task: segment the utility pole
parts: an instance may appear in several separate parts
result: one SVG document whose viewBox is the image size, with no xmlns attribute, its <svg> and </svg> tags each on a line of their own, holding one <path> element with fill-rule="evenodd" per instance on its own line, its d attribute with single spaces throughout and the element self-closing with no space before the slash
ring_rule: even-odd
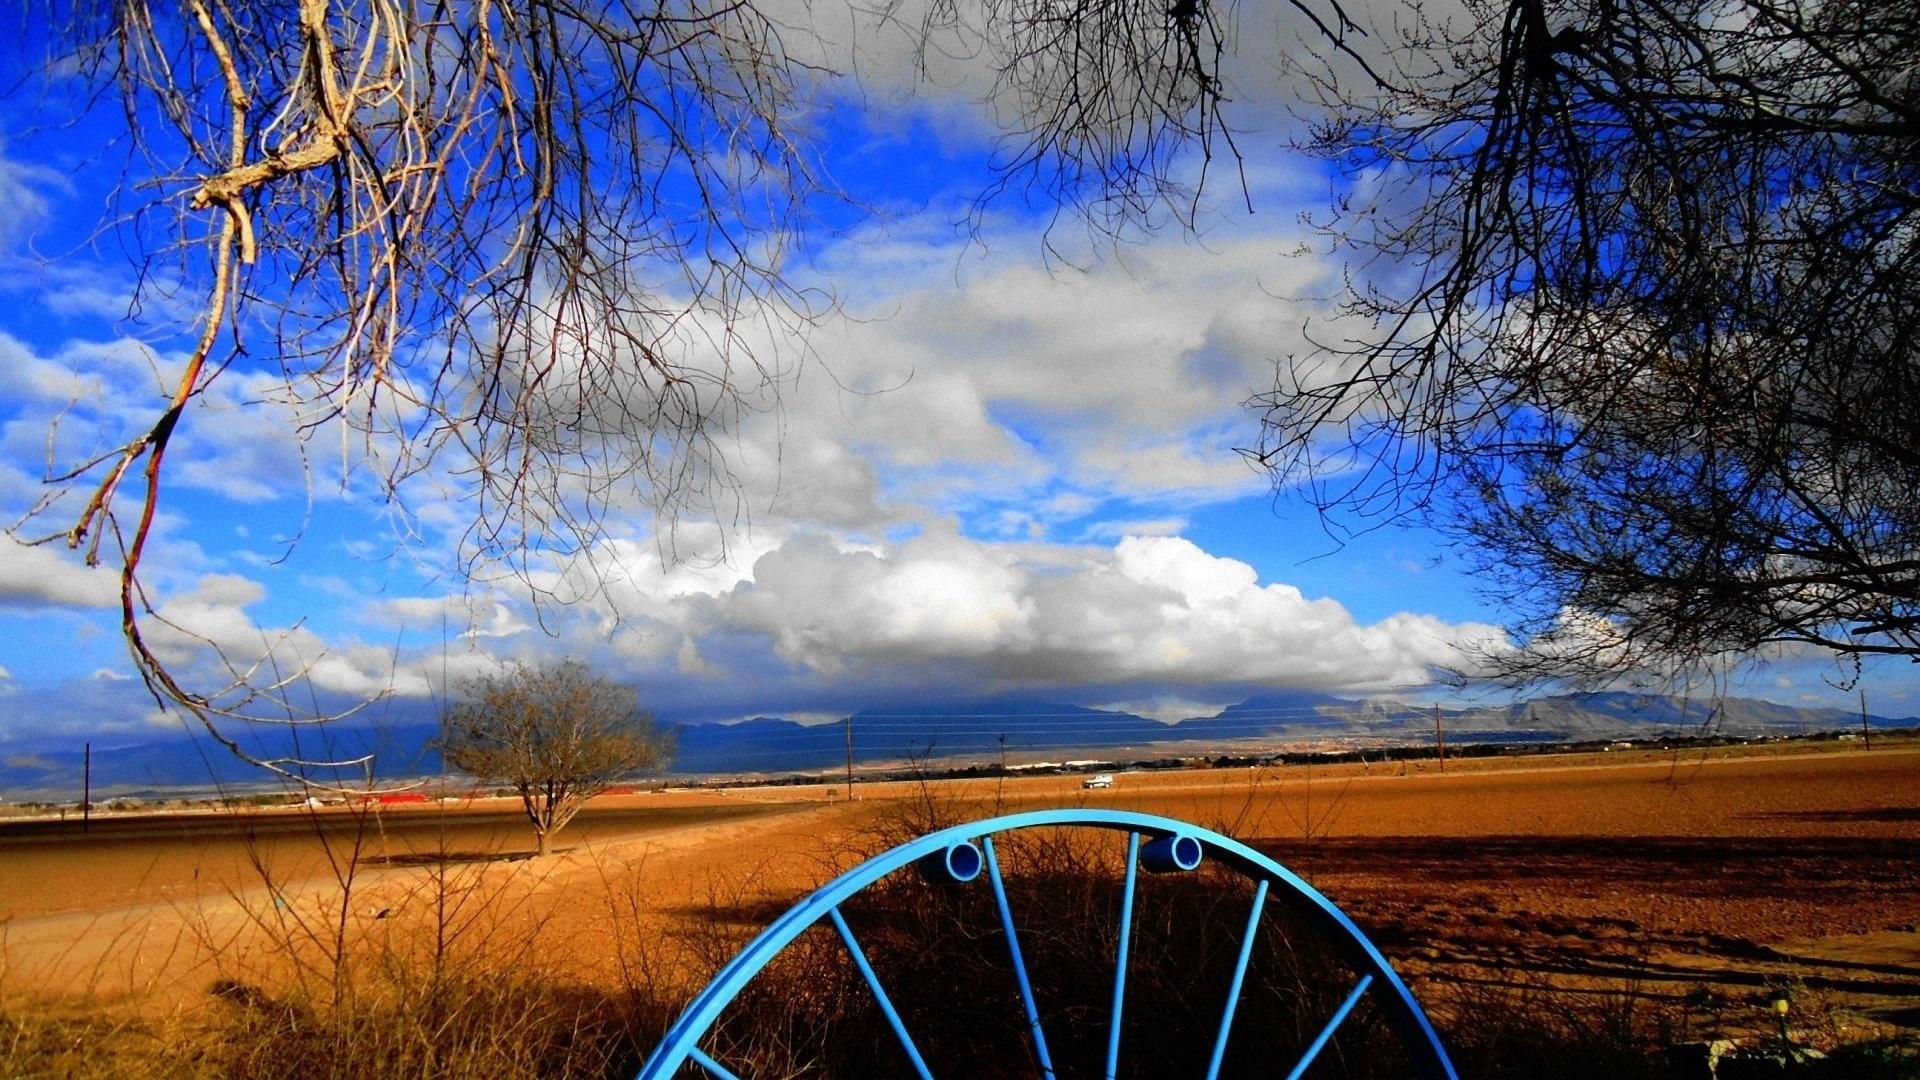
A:
<svg viewBox="0 0 1920 1080">
<path fill-rule="evenodd" d="M 853 718 L 850 714 L 845 721 L 846 776 L 847 794 L 848 801 L 852 801 L 854 796 L 853 789 L 854 748 L 853 735 Z"/>
<path fill-rule="evenodd" d="M 83 799 L 82 804 L 83 826 L 83 833 L 90 831 L 91 793 L 91 745 L 89 740 L 83 744 Z"/>
<path fill-rule="evenodd" d="M 1858 690 L 1860 704 L 1864 749 L 1871 750 L 1871 738 L 1865 692 L 1863 687 Z"/>
<path fill-rule="evenodd" d="M 1001 774 L 1004 774 L 1006 770 L 1006 747 L 1007 733 L 998 733 L 997 738 L 999 746 L 999 765 Z"/>
<path fill-rule="evenodd" d="M 1441 707 L 1437 702 L 1434 706 L 1434 729 L 1439 771 L 1444 772 L 1445 768 L 1446 754 Z"/>
</svg>

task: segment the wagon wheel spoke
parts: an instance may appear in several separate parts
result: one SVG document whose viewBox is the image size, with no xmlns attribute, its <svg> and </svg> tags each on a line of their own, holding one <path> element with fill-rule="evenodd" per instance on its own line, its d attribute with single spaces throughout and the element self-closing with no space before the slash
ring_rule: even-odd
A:
<svg viewBox="0 0 1920 1080">
<path fill-rule="evenodd" d="M 921 1080 L 934 1080 L 906 1027 L 837 906 L 829 911 L 831 920 L 880 1008 L 914 1067 Z"/>
<path fill-rule="evenodd" d="M 742 1080 L 738 1076 L 702 1051 L 697 1046 L 687 1052 L 687 1058 L 701 1067 L 718 1080 Z"/>
<path fill-rule="evenodd" d="M 1251 958 L 1260 920 L 1269 891 L 1269 882 L 1263 877 L 1258 882 L 1242 939 L 1205 1080 L 1217 1080 L 1242 991 L 1246 972 Z"/>
<path fill-rule="evenodd" d="M 1011 960 L 1023 1003 L 1036 1057 L 1044 1076 L 1049 1080 L 1054 1080 L 1055 1073 L 1008 900 L 993 838 L 987 835 L 982 841 L 985 859 L 1001 922 L 1011 956 Z"/>
<path fill-rule="evenodd" d="M 1286 1080 L 1299 1080 L 1372 984 L 1374 977 L 1370 974 L 1364 974 L 1289 1073 Z"/>
<path fill-rule="evenodd" d="M 1116 967 L 1109 1022 L 1109 1034 L 1105 1072 L 1105 1080 L 1115 1080 L 1117 1071 L 1132 920 L 1134 910 L 1140 841 L 1140 833 L 1129 834 L 1124 891 L 1120 920 Z"/>
</svg>

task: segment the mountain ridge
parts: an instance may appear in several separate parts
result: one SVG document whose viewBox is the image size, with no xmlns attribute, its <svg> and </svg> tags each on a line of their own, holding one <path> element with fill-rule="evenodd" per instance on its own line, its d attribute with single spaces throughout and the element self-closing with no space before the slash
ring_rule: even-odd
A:
<svg viewBox="0 0 1920 1080">
<path fill-rule="evenodd" d="M 671 776 L 809 773 L 843 769 L 850 755 L 856 764 L 1017 765 L 1041 759 L 1129 759 L 1282 749 L 1289 743 L 1359 742 L 1368 745 L 1431 745 L 1436 707 L 1383 700 L 1361 700 L 1298 690 L 1257 694 L 1213 714 L 1166 722 L 1123 711 L 1098 709 L 1032 696 L 1006 696 L 906 703 L 860 710 L 848 720 L 809 725 L 770 715 L 726 723 L 675 725 L 678 747 Z M 1449 742 L 1570 742 L 1703 734 L 1748 737 L 1859 729 L 1860 715 L 1835 708 L 1786 706 L 1756 699 L 1729 698 L 1707 701 L 1624 690 L 1552 695 L 1499 705 L 1439 707 L 1439 725 Z M 96 746 L 92 757 L 95 797 L 184 788 L 254 787 L 269 778 L 216 745 L 185 737 Z M 432 719 L 396 719 L 375 728 L 344 728 L 331 733 L 325 756 L 343 758 L 374 753 L 377 780 L 439 774 L 442 766 L 431 745 L 440 728 Z M 44 750 L 0 755 L 0 794 L 7 798 L 48 797 L 79 799 L 84 759 L 80 750 Z M 265 757 L 317 757 L 310 733 L 308 746 L 261 743 L 248 749 Z M 1888 728 L 1920 726 L 1920 719 L 1872 716 L 1870 726 Z M 357 772 L 341 781 L 365 781 Z"/>
</svg>

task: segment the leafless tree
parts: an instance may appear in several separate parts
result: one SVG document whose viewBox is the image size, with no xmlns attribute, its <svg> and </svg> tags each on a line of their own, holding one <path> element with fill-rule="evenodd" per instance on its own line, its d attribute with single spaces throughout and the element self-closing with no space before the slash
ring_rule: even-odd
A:
<svg viewBox="0 0 1920 1080">
<path fill-rule="evenodd" d="M 1081 221 L 1103 240 L 1170 215 L 1179 226 L 1192 227 L 1197 199 L 1217 156 L 1236 168 L 1241 160 L 1223 111 L 1232 91 L 1221 75 L 1233 38 L 1229 6 L 1200 0 L 1142 3 L 1132 0 L 1096 0 L 1067 4 L 1046 0 L 935 0 L 917 4 L 894 0 L 886 8 L 895 19 L 917 10 L 922 71 L 932 79 L 956 65 L 992 75 L 986 98 L 1003 131 L 992 184 L 974 204 L 977 212 L 1011 193 L 1038 202 L 1060 220 Z"/>
<path fill-rule="evenodd" d="M 537 665 L 515 665 L 465 681 L 445 717 L 441 751 L 444 762 L 484 783 L 504 783 L 514 788 L 533 827 L 540 856 L 549 853 L 552 838 L 594 797 L 620 781 L 665 763 L 671 755 L 672 739 L 637 710 L 637 692 L 592 674 L 582 661 L 571 659 Z"/>
<path fill-rule="evenodd" d="M 725 438 L 745 411 L 772 406 L 797 354 L 756 351 L 750 342 L 794 340 L 833 303 L 792 275 L 806 229 L 824 203 L 840 200 L 805 119 L 834 73 L 816 66 L 817 42 L 753 2 L 653 1 L 215 0 L 44 0 L 51 45 L 43 84 L 124 118 L 122 178 L 109 228 L 132 240 L 143 283 L 136 305 L 197 296 L 179 329 L 184 356 L 149 421 L 122 440 L 49 462 L 50 495 L 16 532 L 69 545 L 119 572 L 122 624 L 137 667 L 159 701 L 185 708 L 237 754 L 236 723 L 313 723 L 328 717 L 294 702 L 311 660 L 273 641 L 243 656 L 223 651 L 224 685 L 182 682 L 177 656 L 193 629 L 167 623 L 141 572 L 177 446 L 201 417 L 194 410 L 222 375 L 273 372 L 301 437 L 345 432 L 341 457 L 404 517 L 410 483 L 428 480 L 471 518 L 453 554 L 462 572 L 512 572 L 534 588 L 538 559 L 590 549 L 614 509 L 725 517 L 741 512 Z M 981 6 L 937 0 L 920 29 L 998 74 L 993 99 L 1007 125 L 1003 185 L 1030 184 L 1115 225 L 1177 196 L 1180 148 L 1194 143 L 1209 157 L 1219 124 L 1221 27 L 1213 5 L 991 3 Z M 301 773 L 312 763 L 275 759 L 268 766 Z"/>
<path fill-rule="evenodd" d="M 51 78 L 125 110 L 127 154 L 116 223 L 145 248 L 144 288 L 175 278 L 203 291 L 190 349 L 149 426 L 85 459 L 52 463 L 53 495 L 32 515 L 94 563 L 120 568 L 122 622 L 138 668 L 157 698 L 186 708 L 238 753 L 229 720 L 314 721 L 283 692 L 303 673 L 280 658 L 228 657 L 229 686 L 183 685 L 148 633 L 159 617 L 140 572 L 165 487 L 168 455 L 194 420 L 193 407 L 226 372 L 277 371 L 300 433 L 348 431 L 348 459 L 399 509 L 410 478 L 432 476 L 472 518 L 456 553 L 461 567 L 526 568 L 537 552 L 576 551 L 594 544 L 612 507 L 725 515 L 731 484 L 722 442 L 729 423 L 776 388 L 790 359 L 747 347 L 756 324 L 776 341 L 826 311 L 831 300 L 793 284 L 789 244 L 819 199 L 833 195 L 796 133 L 803 87 L 815 74 L 786 51 L 782 27 L 748 3 L 417 3 L 410 0 L 308 0 L 262 3 L 55 0 Z"/>
<path fill-rule="evenodd" d="M 1318 346 L 1285 364 L 1275 391 L 1259 399 L 1268 435 L 1257 456 L 1344 521 L 1413 512 L 1450 528 L 1511 612 L 1525 648 L 1488 658 L 1496 672 L 1518 680 L 1692 669 L 1771 644 L 1792 643 L 1846 656 L 1920 655 L 1920 15 L 1910 0 L 1474 0 L 1464 22 L 1446 26 L 1406 8 L 1359 74 L 1323 68 L 1313 78 L 1327 108 L 1314 144 L 1348 180 L 1329 228 L 1349 254 L 1353 285 L 1344 314 Z"/>
</svg>

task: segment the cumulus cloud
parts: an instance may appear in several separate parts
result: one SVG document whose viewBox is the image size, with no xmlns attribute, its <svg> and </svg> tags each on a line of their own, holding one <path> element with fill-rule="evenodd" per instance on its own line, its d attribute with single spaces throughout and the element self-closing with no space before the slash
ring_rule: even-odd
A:
<svg viewBox="0 0 1920 1080">
<path fill-rule="evenodd" d="M 917 538 L 884 553 L 840 550 L 820 537 L 803 537 L 758 561 L 751 584 L 741 584 L 715 610 L 724 626 L 766 634 L 782 659 L 813 674 L 846 677 L 917 666 L 951 672 L 959 660 L 985 688 L 1062 687 L 1096 684 L 1275 685 L 1359 692 L 1426 683 L 1434 666 L 1460 662 L 1462 645 L 1500 639 L 1498 628 L 1407 613 L 1362 626 L 1335 599 L 1309 599 L 1292 586 L 1260 583 L 1252 566 L 1208 554 L 1183 537 L 1132 537 L 1067 572 L 1033 568 L 995 547 L 946 532 Z"/>
<path fill-rule="evenodd" d="M 866 551 L 842 552 L 821 537 L 804 537 L 763 558 L 755 565 L 753 583 L 734 592 L 721 616 L 737 627 L 769 634 L 783 658 L 817 671 L 839 671 L 843 665 L 875 660 L 982 658 L 1032 642 L 1034 613 L 1026 573 L 985 546 L 948 534 L 917 537 L 889 557 Z"/>
<path fill-rule="evenodd" d="M 1086 529 L 1086 537 L 1091 540 L 1115 541 L 1131 536 L 1171 536 L 1181 534 L 1188 526 L 1188 522 L 1184 517 L 1153 519 L 1129 519 L 1095 522 Z"/>
<path fill-rule="evenodd" d="M 123 445 L 150 428 L 165 407 L 184 359 L 128 337 L 75 338 L 44 354 L 0 329 L 0 395 L 6 398 L 8 414 L 0 444 L 8 461 L 38 466 L 38 470 L 62 475 Z M 237 502 L 258 503 L 284 498 L 304 500 L 311 491 L 309 465 L 298 436 L 300 421 L 287 401 L 283 379 L 269 372 L 235 370 L 213 383 L 195 404 L 170 449 L 168 478 L 172 485 L 214 492 Z M 325 424 L 309 431 L 326 434 Z M 100 476 L 97 467 L 85 475 Z"/>
<path fill-rule="evenodd" d="M 964 534 L 946 518 L 902 539 L 857 541 L 818 530 L 765 539 L 749 559 L 693 567 L 666 562 L 653 545 L 611 541 L 535 582 L 496 581 L 484 598 L 401 598 L 379 604 L 377 622 L 414 625 L 470 617 L 476 625 L 526 628 L 499 636 L 473 634 L 453 653 L 419 648 L 402 659 L 403 677 L 363 658 L 355 670 L 379 672 L 399 686 L 435 685 L 498 659 L 573 655 L 641 687 L 647 704 L 669 719 L 720 719 L 800 712 L 831 714 L 933 694 L 1041 693 L 1084 704 L 1126 703 L 1160 716 L 1197 715 L 1232 695 L 1272 686 L 1361 694 L 1427 684 L 1434 666 L 1459 664 L 1465 647 L 1503 641 L 1499 628 L 1409 612 L 1362 624 L 1337 599 L 1309 597 L 1290 585 L 1266 582 L 1245 562 L 1215 556 L 1180 536 L 1131 536 L 1105 546 L 991 542 Z M 571 588 L 575 602 L 541 612 L 540 595 Z M 210 581 L 205 589 L 244 602 L 248 590 Z M 352 684 L 320 667 L 335 687 Z"/>
<path fill-rule="evenodd" d="M 118 582 L 115 573 L 103 567 L 88 567 L 79 558 L 46 546 L 31 546 L 6 538 L 0 540 L 0 606 L 30 606 L 47 605 L 95 609 L 116 607 L 119 603 Z"/>
<path fill-rule="evenodd" d="M 290 683 L 307 686 L 318 693 L 360 701 L 390 694 L 422 697 L 433 689 L 422 666 L 406 666 L 394 648 L 371 645 L 341 635 L 331 640 L 300 624 L 285 626 L 262 625 L 249 610 L 268 598 L 264 584 L 234 573 L 202 575 L 194 586 L 166 598 L 145 625 L 145 639 L 152 652 L 186 684 L 214 689 L 232 684 L 228 690 L 213 695 L 216 705 L 241 703 L 250 696 L 248 689 Z"/>
<path fill-rule="evenodd" d="M 1283 232 L 1254 231 L 1204 247 L 1169 240 L 1153 243 L 1083 271 L 1052 273 L 1032 265 L 1031 237 L 1007 236 L 1006 248 L 956 262 L 951 235 L 883 236 L 876 231 L 831 252 L 823 261 L 834 280 L 858 283 L 847 305 L 856 317 L 817 329 L 808 344 L 817 359 L 785 393 L 779 414 L 749 418 L 740 430 L 737 473 L 760 526 L 879 532 L 949 514 L 962 518 L 968 529 L 1054 540 L 1051 530 L 1116 503 L 1141 522 L 1167 522 L 1197 507 L 1259 492 L 1267 481 L 1234 451 L 1258 442 L 1257 423 L 1241 403 L 1272 383 L 1272 362 L 1315 309 L 1275 297 L 1323 289 L 1323 268 L 1278 254 L 1296 242 Z"/>
<path fill-rule="evenodd" d="M 470 638 L 503 638 L 528 631 L 533 628 L 515 607 L 488 595 L 466 594 L 446 597 L 403 597 L 376 601 L 363 608 L 362 617 L 369 624 L 397 630 L 408 629 L 434 631 L 444 629 L 453 635 L 464 635 Z"/>
</svg>

